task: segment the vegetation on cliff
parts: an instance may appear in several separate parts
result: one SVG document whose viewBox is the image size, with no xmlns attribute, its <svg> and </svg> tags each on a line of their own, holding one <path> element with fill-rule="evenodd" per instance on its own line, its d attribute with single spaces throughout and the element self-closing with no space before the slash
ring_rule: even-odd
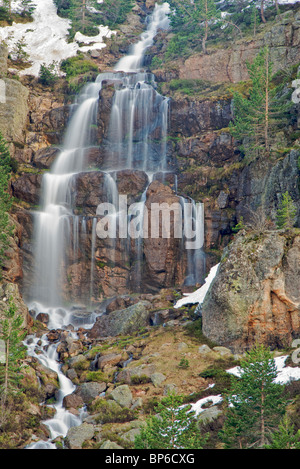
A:
<svg viewBox="0 0 300 469">
<path fill-rule="evenodd" d="M 72 38 L 77 31 L 90 36 L 99 34 L 97 26 L 102 25 L 106 25 L 113 29 L 125 21 L 128 13 L 132 10 L 134 4 L 132 0 L 107 0 L 101 4 L 95 0 L 55 0 L 58 10 L 58 14 L 63 17 L 71 19 L 72 25 L 70 32 L 70 38 Z"/>
<path fill-rule="evenodd" d="M 241 296 L 241 289 L 249 297 L 250 288 L 246 281 L 253 272 L 266 273 L 272 247 L 281 253 L 288 280 L 299 276 L 294 261 L 299 242 L 297 229 L 291 230 L 296 218 L 295 203 L 286 190 L 287 178 L 294 191 L 298 179 L 293 180 L 295 156 L 291 157 L 291 150 L 296 148 L 299 134 L 295 124 L 297 118 L 295 109 L 287 116 L 291 87 L 291 78 L 296 78 L 298 62 L 289 70 L 273 75 L 267 48 L 263 49 L 248 67 L 251 80 L 235 83 L 213 83 L 208 80 L 180 78 L 169 65 L 172 59 L 175 64 L 195 53 L 209 58 L 211 51 L 242 38 L 256 37 L 267 21 L 276 23 L 277 3 L 270 9 L 256 9 L 250 1 L 226 2 L 230 16 L 226 18 L 217 2 L 201 0 L 193 2 L 176 0 L 169 2 L 178 13 L 171 17 L 172 30 L 162 34 L 163 44 L 158 55 L 152 60 L 151 69 L 157 64 L 162 72 L 159 86 L 173 98 L 173 106 L 179 112 L 172 114 L 174 127 L 168 141 L 174 164 L 183 169 L 177 180 L 180 193 L 207 202 L 209 215 L 206 221 L 216 228 L 218 238 L 210 243 L 218 257 L 224 244 L 233 239 L 234 224 L 241 235 L 222 257 L 222 266 L 229 259 L 220 290 L 224 292 L 229 285 L 230 292 L 237 295 L 238 316 L 247 319 Z M 74 442 L 71 435 L 55 440 L 58 447 L 63 445 L 105 449 L 111 442 L 124 448 L 247 448 L 256 447 L 299 448 L 299 380 L 285 386 L 274 383 L 277 374 L 274 364 L 276 353 L 264 348 L 250 350 L 245 357 L 235 356 L 229 350 L 212 343 L 203 333 L 203 318 L 193 318 L 194 308 L 183 308 L 177 317 L 159 326 L 148 326 L 130 335 L 87 340 L 81 330 L 77 341 L 66 331 L 48 331 L 42 317 L 31 323 L 32 330 L 48 334 L 50 342 L 59 343 L 59 358 L 64 372 L 78 387 L 77 392 L 68 396 L 63 404 L 76 414 L 83 402 L 87 405 L 88 415 L 79 439 Z M 55 400 L 58 387 L 57 379 L 30 357 L 22 361 L 23 367 L 20 381 L 9 389 L 7 376 L 15 377 L 18 371 L 21 334 L 21 320 L 15 323 L 15 308 L 12 303 L 4 312 L 2 339 L 12 345 L 9 353 L 12 362 L 0 366 L 4 374 L 3 404 L 0 425 L 0 448 L 23 447 L 29 442 L 39 438 L 47 440 L 49 434 L 41 422 L 52 414 L 47 404 Z M 80 0 L 56 0 L 60 13 L 73 21 L 72 35 L 76 30 L 93 35 L 101 22 L 113 28 L 122 25 L 135 2 L 123 0 L 106 1 L 102 4 Z M 37 115 L 41 101 L 36 99 L 36 108 L 31 101 L 30 116 L 25 142 L 15 152 L 25 159 L 28 149 L 32 152 L 27 167 L 30 172 L 37 147 L 48 142 L 58 144 L 63 123 L 62 103 Z M 12 166 L 6 142 L 0 137 L 0 151 L 3 165 L 0 174 L 0 200 L 1 256 L 5 256 L 10 229 L 7 217 L 11 202 L 7 189 Z M 79 84 L 96 74 L 102 57 L 95 61 L 86 53 L 61 62 L 70 88 L 76 91 Z M 276 306 L 270 317 L 282 312 L 279 324 L 286 326 L 283 317 L 294 318 L 298 313 L 282 286 L 281 271 L 275 261 L 274 271 L 278 281 L 269 296 Z M 173 297 L 183 293 L 179 291 L 167 292 L 173 300 L 154 306 L 157 298 L 151 298 L 153 317 L 168 317 L 175 313 Z M 273 349 L 279 345 L 281 352 L 290 353 L 290 328 L 282 339 L 276 330 L 270 339 Z M 265 309 L 260 308 L 257 317 L 251 318 L 243 330 L 251 330 L 255 336 L 260 323 L 261 341 L 265 340 L 261 324 Z M 58 79 L 46 65 L 40 73 L 40 84 L 48 86 Z M 239 218 L 245 199 L 260 219 Z M 189 407 L 201 398 L 207 399 L 196 420 Z M 244 372 L 243 376 L 230 378 L 227 369 L 238 364 Z M 115 400 L 119 389 L 128 393 L 129 399 L 126 405 Z M 89 384 L 98 386 L 98 395 L 87 395 Z M 278 217 L 280 234 L 271 223 L 268 216 Z M 34 140 L 33 133 L 44 125 L 49 127 Z M 169 388 L 177 388 L 180 394 L 164 397 Z M 215 406 L 213 399 L 218 392 L 224 399 Z M 270 285 L 269 278 L 260 277 L 258 284 Z M 246 257 L 244 269 L 232 270 Z M 113 54 L 119 43 L 110 44 L 109 54 Z M 251 185 L 257 175 L 261 177 L 253 191 Z M 257 243 L 269 236 L 270 240 L 263 247 Z M 300 290 L 292 283 L 289 294 Z M 46 108 L 54 103 L 46 96 Z M 235 110 L 234 120 L 231 112 L 232 97 Z M 288 140 L 281 140 L 281 129 Z M 274 173 L 281 179 L 277 185 Z M 89 437 L 83 432 L 89 426 Z M 222 192 L 223 199 L 214 196 Z M 266 205 L 258 209 L 261 200 Z M 159 300 L 167 293 L 162 291 Z"/>
</svg>

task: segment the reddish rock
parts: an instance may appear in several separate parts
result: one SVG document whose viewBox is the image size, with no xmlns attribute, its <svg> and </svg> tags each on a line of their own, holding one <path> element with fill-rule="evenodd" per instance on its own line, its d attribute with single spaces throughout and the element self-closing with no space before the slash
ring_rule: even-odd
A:
<svg viewBox="0 0 300 469">
<path fill-rule="evenodd" d="M 68 395 L 63 398 L 63 406 L 68 409 L 73 408 L 75 409 L 83 407 L 84 403 L 84 402 L 80 395 L 73 393 L 69 395 Z"/>
</svg>

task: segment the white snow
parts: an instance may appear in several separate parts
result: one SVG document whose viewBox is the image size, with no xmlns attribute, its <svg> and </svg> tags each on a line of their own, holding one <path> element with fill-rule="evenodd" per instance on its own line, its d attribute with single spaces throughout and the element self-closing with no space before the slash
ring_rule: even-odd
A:
<svg viewBox="0 0 300 469">
<path fill-rule="evenodd" d="M 6 43 L 10 52 L 13 52 L 16 44 L 20 41 L 24 43 L 24 50 L 28 53 L 31 66 L 19 73 L 38 76 L 41 64 L 49 65 L 53 63 L 59 63 L 65 59 L 76 55 L 77 51 L 86 51 L 105 47 L 103 40 L 104 37 L 109 37 L 116 32 L 110 31 L 108 27 L 99 26 L 99 34 L 94 37 L 85 36 L 80 33 L 76 33 L 74 41 L 70 43 L 68 41 L 68 33 L 71 26 L 70 20 L 62 18 L 57 15 L 57 9 L 53 0 L 33 0 L 32 3 L 36 6 L 33 15 L 33 22 L 24 24 L 20 23 L 14 23 L 10 26 L 0 28 L 0 40 Z M 20 11 L 20 0 L 15 0 L 12 5 L 14 11 Z"/>
<path fill-rule="evenodd" d="M 183 294 L 187 297 L 178 300 L 174 307 L 179 308 L 184 305 L 189 304 L 202 304 L 204 300 L 208 290 L 216 275 L 220 264 L 217 264 L 211 268 L 209 273 L 205 280 L 205 283 L 199 289 L 192 293 L 187 293 Z"/>
<path fill-rule="evenodd" d="M 211 406 L 216 405 L 222 402 L 223 399 L 221 395 L 218 395 L 214 396 L 209 396 L 201 399 L 196 402 L 197 403 L 191 404 L 191 411 L 193 411 L 195 412 L 195 416 L 199 415 L 202 412 L 206 410 L 206 408 L 203 408 L 203 405 L 209 402 L 210 403 L 211 401 Z"/>
<path fill-rule="evenodd" d="M 293 367 L 285 366 L 286 359 L 288 358 L 288 354 L 283 356 L 277 357 L 274 359 L 276 364 L 278 374 L 275 380 L 275 383 L 286 384 L 293 380 L 300 380 L 300 367 Z M 241 376 L 241 371 L 240 367 L 235 367 L 226 371 L 236 376 Z"/>
</svg>

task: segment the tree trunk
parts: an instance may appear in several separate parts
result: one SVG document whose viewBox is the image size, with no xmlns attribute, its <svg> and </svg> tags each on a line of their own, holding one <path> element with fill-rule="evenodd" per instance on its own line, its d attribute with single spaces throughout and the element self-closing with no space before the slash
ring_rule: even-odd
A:
<svg viewBox="0 0 300 469">
<path fill-rule="evenodd" d="M 82 23 L 83 29 L 84 29 L 86 21 L 85 22 L 86 18 L 86 0 L 82 0 Z"/>
<path fill-rule="evenodd" d="M 264 14 L 264 1 L 266 0 L 261 0 L 261 16 L 263 23 L 266 23 L 266 20 Z"/>
<path fill-rule="evenodd" d="M 204 54 L 207 54 L 206 46 L 206 42 L 208 37 L 208 23 L 206 19 L 205 26 L 205 32 L 204 36 L 202 40 L 202 46 Z"/>
<path fill-rule="evenodd" d="M 206 48 L 206 43 L 208 36 L 208 7 L 207 0 L 205 2 L 205 17 L 206 15 L 205 24 L 205 33 L 202 41 L 202 45 L 204 54 L 206 54 L 207 53 Z"/>
<path fill-rule="evenodd" d="M 265 58 L 266 64 L 266 80 L 265 91 L 266 95 L 265 106 L 265 148 L 267 153 L 269 153 L 269 53 L 267 49 Z"/>
<path fill-rule="evenodd" d="M 265 426 L 264 407 L 264 389 L 262 384 L 261 397 L 261 441 L 260 446 L 263 448 L 265 444 Z"/>
</svg>

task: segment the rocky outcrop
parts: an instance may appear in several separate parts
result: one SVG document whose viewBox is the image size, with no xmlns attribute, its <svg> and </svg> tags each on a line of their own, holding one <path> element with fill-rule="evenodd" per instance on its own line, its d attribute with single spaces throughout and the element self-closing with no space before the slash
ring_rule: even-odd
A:
<svg viewBox="0 0 300 469">
<path fill-rule="evenodd" d="M 4 87 L 1 91 L 2 97 L 0 101 L 0 129 L 3 136 L 9 143 L 15 143 L 22 146 L 25 142 L 25 129 L 27 124 L 28 114 L 28 98 L 29 94 L 28 89 L 21 84 L 18 80 L 7 78 L 3 78 Z"/>
<path fill-rule="evenodd" d="M 273 347 L 284 347 L 290 345 L 293 339 L 300 336 L 300 237 L 297 229 L 291 232 L 270 231 L 260 235 L 255 232 L 241 232 L 232 243 L 224 255 L 216 278 L 209 291 L 202 308 L 203 332 L 209 339 L 236 352 L 245 350 L 258 343 Z"/>
<path fill-rule="evenodd" d="M 22 175 L 19 177 L 11 181 L 11 185 L 12 195 L 18 199 L 34 205 L 38 205 L 40 201 L 40 193 L 42 178 L 42 174 L 27 173 Z"/>
<path fill-rule="evenodd" d="M 144 240 L 144 254 L 145 258 L 143 280 L 143 284 L 148 288 L 154 290 L 163 287 L 169 287 L 177 283 L 180 273 L 181 239 L 174 237 L 176 223 L 178 223 L 175 213 L 170 213 L 170 236 L 166 237 L 163 232 L 163 223 L 165 223 L 167 215 L 157 215 L 160 217 L 158 225 L 158 236 L 153 236 L 154 230 L 154 223 L 158 219 L 154 218 L 153 211 L 156 203 L 159 207 L 166 203 L 169 208 L 174 204 L 179 207 L 180 199 L 172 190 L 169 186 L 163 185 L 160 181 L 155 181 L 148 187 L 146 204 L 147 212 L 144 223 L 147 222 L 148 235 Z"/>
<path fill-rule="evenodd" d="M 249 79 L 246 63 L 247 61 L 251 62 L 263 46 L 268 45 L 270 49 L 270 54 L 275 73 L 280 69 L 284 69 L 300 61 L 300 12 L 299 11 L 289 11 L 281 15 L 276 24 L 272 26 L 268 25 L 262 25 L 258 35 L 253 39 L 248 41 L 244 39 L 238 40 L 229 47 L 225 49 L 209 49 L 209 54 L 205 55 L 196 54 L 183 61 L 178 71 L 178 77 L 182 79 L 191 79 L 206 80 L 218 83 L 223 82 L 230 82 L 235 83 Z"/>
<path fill-rule="evenodd" d="M 123 310 L 119 310 L 99 316 L 91 330 L 87 333 L 90 338 L 104 337 L 131 334 L 145 326 L 149 325 L 151 304 L 150 302 L 143 300 Z"/>
</svg>

